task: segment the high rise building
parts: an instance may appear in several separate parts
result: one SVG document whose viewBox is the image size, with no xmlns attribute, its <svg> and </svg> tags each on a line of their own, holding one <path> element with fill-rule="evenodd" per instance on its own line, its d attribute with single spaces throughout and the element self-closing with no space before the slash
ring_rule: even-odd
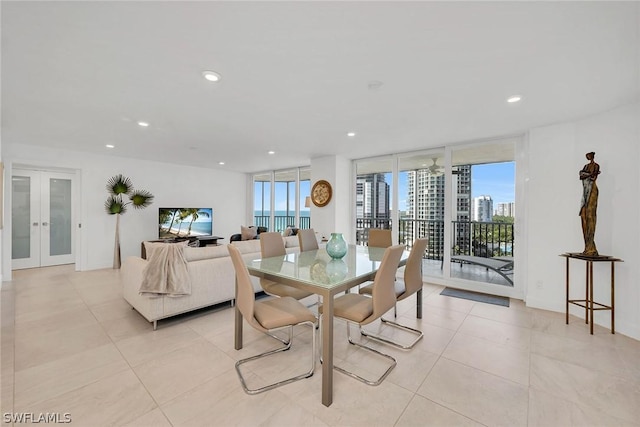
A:
<svg viewBox="0 0 640 427">
<path fill-rule="evenodd" d="M 472 221 L 481 222 L 491 222 L 493 214 L 493 201 L 490 195 L 482 195 L 481 196 L 474 198 L 472 202 Z"/>
<path fill-rule="evenodd" d="M 430 173 L 426 168 L 408 172 L 407 188 L 406 219 L 414 220 L 415 236 L 426 236 L 429 240 L 429 245 L 427 249 L 427 254 L 430 258 L 441 259 L 444 249 L 444 227 L 445 193 L 444 176 Z M 455 245 L 468 245 L 470 209 L 471 179 L 471 165 L 454 166 L 453 175 L 453 185 L 456 189 L 455 206 L 456 215 L 455 232 Z M 413 235 L 412 230 L 406 230 L 405 234 L 409 236 Z"/>
<path fill-rule="evenodd" d="M 365 230 L 372 227 L 377 228 L 389 228 L 391 223 L 390 206 L 390 185 L 386 182 L 384 173 L 373 173 L 375 174 L 358 175 L 356 181 L 356 241 L 366 241 Z"/>
<path fill-rule="evenodd" d="M 389 185 L 385 180 L 385 175 L 382 173 L 374 173 L 376 174 L 358 175 L 356 182 L 356 216 L 360 218 L 367 218 L 386 219 L 390 218 L 390 189 Z"/>
<path fill-rule="evenodd" d="M 514 217 L 515 217 L 515 202 L 508 202 L 504 203 L 498 203 L 495 211 L 494 214 L 499 216 Z"/>
</svg>

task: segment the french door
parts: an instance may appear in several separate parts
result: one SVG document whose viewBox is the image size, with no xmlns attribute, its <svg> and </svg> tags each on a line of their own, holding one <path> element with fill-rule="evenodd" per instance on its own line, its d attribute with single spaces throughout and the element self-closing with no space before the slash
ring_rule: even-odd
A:
<svg viewBox="0 0 640 427">
<path fill-rule="evenodd" d="M 12 269 L 19 269 L 75 263 L 72 199 L 74 175 L 69 173 L 14 169 L 11 182 L 12 212 Z"/>
</svg>

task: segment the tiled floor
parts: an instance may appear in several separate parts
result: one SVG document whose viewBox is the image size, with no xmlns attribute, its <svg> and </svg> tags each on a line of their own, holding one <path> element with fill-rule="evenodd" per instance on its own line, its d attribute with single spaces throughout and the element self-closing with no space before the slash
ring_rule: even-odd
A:
<svg viewBox="0 0 640 427">
<path fill-rule="evenodd" d="M 313 377 L 252 397 L 242 391 L 233 366 L 236 360 L 274 345 L 275 341 L 245 327 L 245 349 L 233 350 L 233 310 L 227 307 L 160 322 L 157 332 L 122 299 L 118 271 L 104 270 L 76 273 L 70 265 L 14 272 L 14 281 L 3 283 L 1 301 L 2 333 L 2 413 L 15 413 L 68 413 L 76 426 L 128 425 L 133 426 L 304 426 L 409 426 L 448 425 L 613 426 L 640 425 L 640 342 L 598 327 L 592 337 L 583 321 L 574 317 L 567 327 L 562 314 L 530 309 L 514 299 L 508 308 L 441 296 L 439 286 L 424 284 L 424 319 L 415 319 L 415 298 L 398 305 L 400 322 L 421 327 L 426 337 L 409 353 L 377 345 L 398 358 L 398 365 L 380 387 L 370 387 L 336 372 L 334 376 L 334 404 L 329 408 L 322 406 L 320 364 Z M 256 362 L 247 373 L 253 386 L 282 374 L 283 369 L 305 368 L 311 337 L 309 328 L 299 327 L 292 350 L 275 356 L 274 360 Z M 336 324 L 336 363 L 373 372 L 382 368 L 373 356 L 347 347 L 344 324 Z"/>
</svg>

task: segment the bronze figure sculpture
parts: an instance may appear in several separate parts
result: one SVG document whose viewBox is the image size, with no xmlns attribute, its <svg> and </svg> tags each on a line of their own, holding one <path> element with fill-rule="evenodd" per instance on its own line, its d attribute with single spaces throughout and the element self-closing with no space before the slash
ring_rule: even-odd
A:
<svg viewBox="0 0 640 427">
<path fill-rule="evenodd" d="M 579 173 L 579 177 L 583 185 L 583 191 L 580 212 L 580 214 L 585 246 L 582 255 L 593 256 L 598 256 L 598 252 L 594 240 L 596 221 L 596 214 L 598 198 L 598 189 L 595 181 L 600 173 L 599 165 L 594 160 L 595 152 L 588 152 L 585 157 L 590 161 L 582 169 Z"/>
</svg>

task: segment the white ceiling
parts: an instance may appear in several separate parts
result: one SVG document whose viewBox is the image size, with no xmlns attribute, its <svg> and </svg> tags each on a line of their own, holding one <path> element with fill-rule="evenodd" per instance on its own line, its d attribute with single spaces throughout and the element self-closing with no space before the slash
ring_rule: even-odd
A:
<svg viewBox="0 0 640 427">
<path fill-rule="evenodd" d="M 355 158 L 440 147 L 446 144 L 520 133 L 533 127 L 575 119 L 639 100 L 639 3 L 589 2 L 158 2 L 2 2 L 2 143 L 24 143 L 245 172 L 261 171 L 310 164 L 310 158 L 333 155 Z M 215 85 L 202 79 L 201 72 L 208 69 L 219 72 L 223 79 Z M 506 103 L 507 96 L 520 93 L 524 101 L 514 105 Z M 137 126 L 139 119 L 150 122 L 148 129 Z M 377 90 L 368 87 L 375 80 L 383 83 Z M 346 136 L 348 131 L 358 132 L 354 139 Z M 104 144 L 117 146 L 109 151 Z"/>
</svg>

